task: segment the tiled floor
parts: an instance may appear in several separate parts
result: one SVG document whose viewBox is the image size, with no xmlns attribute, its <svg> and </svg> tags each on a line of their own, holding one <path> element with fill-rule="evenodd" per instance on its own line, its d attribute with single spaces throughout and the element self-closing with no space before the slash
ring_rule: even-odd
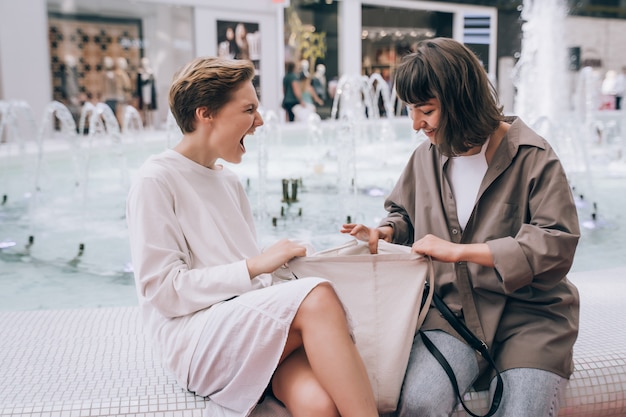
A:
<svg viewBox="0 0 626 417">
<path fill-rule="evenodd" d="M 46 310 L 0 313 L 0 416 L 46 417 L 113 416 L 202 416 L 206 401 L 179 388 L 173 378 L 164 372 L 142 334 L 137 307 L 69 310 Z M 623 301 L 626 296 L 626 267 L 612 270 L 574 273 L 571 277 L 581 293 L 581 326 L 579 339 L 575 348 L 576 370 L 568 388 L 560 416 L 626 416 L 626 308 Z M 468 404 L 478 412 L 486 401 L 484 393 L 473 393 Z M 271 407 L 258 414 L 275 417 L 279 411 Z"/>
<path fill-rule="evenodd" d="M 0 416 L 56 416 L 60 417 L 125 415 L 132 416 L 202 416 L 204 400 L 178 388 L 175 381 L 162 370 L 142 334 L 137 307 L 124 308 L 19 312 L 1 313 L 0 318 L 1 339 L 0 382 Z"/>
</svg>

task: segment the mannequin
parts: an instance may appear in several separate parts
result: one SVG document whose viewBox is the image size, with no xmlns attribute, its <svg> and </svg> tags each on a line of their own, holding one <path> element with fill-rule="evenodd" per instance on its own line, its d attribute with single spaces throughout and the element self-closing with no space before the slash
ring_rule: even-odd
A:
<svg viewBox="0 0 626 417">
<path fill-rule="evenodd" d="M 300 61 L 301 75 L 302 76 L 303 75 L 308 78 L 310 76 L 309 71 L 309 69 L 310 65 L 308 60 L 304 59 Z"/>
<path fill-rule="evenodd" d="M 326 103 L 327 95 L 327 83 L 325 74 L 326 68 L 324 64 L 318 64 L 313 78 L 311 82 L 314 89 L 319 98 Z"/>
<path fill-rule="evenodd" d="M 122 124 L 123 117 L 126 105 L 129 103 L 132 97 L 132 82 L 127 70 L 128 68 L 128 61 L 123 57 L 118 57 L 116 61 L 116 67 L 114 71 L 115 75 L 116 97 L 118 101 L 116 115 L 119 123 Z"/>
<path fill-rule="evenodd" d="M 137 79 L 136 94 L 138 98 L 138 107 L 142 112 L 144 120 L 144 126 L 148 127 L 152 127 L 154 122 L 153 118 L 154 112 L 157 108 L 155 77 L 148 58 L 146 57 L 141 59 L 141 66 L 137 75 Z"/>
<path fill-rule="evenodd" d="M 125 104 L 129 102 L 131 98 L 132 94 L 132 82 L 130 76 L 128 72 L 128 62 L 126 58 L 122 57 L 118 57 L 116 62 L 117 66 L 115 73 L 116 77 L 117 95 L 120 101 L 121 101 Z"/>
<path fill-rule="evenodd" d="M 62 96 L 66 105 L 70 111 L 75 117 L 80 114 L 80 107 L 81 103 L 80 96 L 79 75 L 77 67 L 77 60 L 73 55 L 67 54 L 64 58 L 64 62 L 62 74 Z"/>
<path fill-rule="evenodd" d="M 115 62 L 113 58 L 109 56 L 105 56 L 103 59 L 103 69 L 102 96 L 101 98 L 112 110 L 115 114 L 117 108 L 118 98 L 116 94 L 117 92 L 115 72 Z"/>
<path fill-rule="evenodd" d="M 616 109 L 616 102 L 617 90 L 616 86 L 617 76 L 617 72 L 613 70 L 608 70 L 605 75 L 605 77 L 601 84 L 601 91 L 603 95 L 603 103 L 600 109 L 612 110 Z"/>
</svg>

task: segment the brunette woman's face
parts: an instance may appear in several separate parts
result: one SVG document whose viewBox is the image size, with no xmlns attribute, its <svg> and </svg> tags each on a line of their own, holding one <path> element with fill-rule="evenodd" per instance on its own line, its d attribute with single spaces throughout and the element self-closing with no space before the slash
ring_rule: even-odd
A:
<svg viewBox="0 0 626 417">
<path fill-rule="evenodd" d="M 436 133 L 439 121 L 441 110 L 439 99 L 433 98 L 426 101 L 428 102 L 408 105 L 408 112 L 413 122 L 412 126 L 415 131 L 422 130 L 432 144 L 436 145 Z"/>
</svg>

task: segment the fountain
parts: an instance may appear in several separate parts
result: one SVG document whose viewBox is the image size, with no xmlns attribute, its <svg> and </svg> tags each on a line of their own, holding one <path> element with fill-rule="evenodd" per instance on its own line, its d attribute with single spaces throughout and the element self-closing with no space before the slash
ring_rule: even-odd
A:
<svg viewBox="0 0 626 417">
<path fill-rule="evenodd" d="M 82 110 L 79 125 L 83 132 L 88 121 L 88 132 L 86 136 L 78 134 L 76 124 L 68 108 L 62 103 L 54 101 L 47 106 L 35 141 L 23 141 L 18 144 L 6 143 L 3 149 L 10 154 L 15 149 L 21 149 L 19 158 L 6 158 L 2 173 L 12 174 L 4 183 L 21 190 L 22 199 L 18 209 L 9 201 L 3 208 L 1 215 L 3 220 L 0 238 L 2 242 L 1 261 L 29 263 L 35 266 L 48 265 L 68 270 L 107 274 L 123 270 L 128 260 L 127 254 L 117 262 L 118 266 L 113 268 L 100 262 L 112 250 L 102 245 L 107 234 L 125 235 L 124 201 L 130 182 L 130 176 L 126 163 L 126 156 L 116 118 L 109 107 L 102 103 L 85 105 Z M 118 246 L 119 242 L 112 244 L 108 241 L 105 246 Z M 17 125 L 12 125 L 11 130 L 17 130 Z M 16 177 L 14 172 L 24 172 Z"/>
<path fill-rule="evenodd" d="M 597 73 L 590 67 L 582 68 L 578 74 L 567 70 L 566 46 L 564 40 L 564 19 L 567 13 L 566 1 L 562 0 L 551 0 L 541 1 L 525 0 L 521 15 L 523 27 L 522 53 L 512 75 L 517 89 L 515 112 L 551 143 L 561 160 L 568 174 L 581 215 L 582 228 L 596 233 L 598 229 L 612 228 L 614 223 L 605 210 L 598 210 L 600 182 L 606 182 L 605 177 L 623 177 L 626 172 L 626 161 L 623 156 L 626 137 L 626 112 L 599 112 L 599 81 Z M 570 100 L 569 85 L 576 85 L 576 90 Z M 575 84 L 570 81 L 570 77 L 577 77 Z"/>
<path fill-rule="evenodd" d="M 355 75 L 343 75 L 338 80 L 330 118 L 335 119 L 339 117 L 344 117 L 358 119 L 364 119 L 368 116 L 374 118 L 379 118 L 380 114 L 376 105 L 375 107 L 370 84 L 368 82 L 367 77 Z"/>
<path fill-rule="evenodd" d="M 63 104 L 53 103 L 47 108 L 40 130 L 29 128 L 28 108 L 24 104 L 0 103 L 0 122 L 6 143 L 0 144 L 2 187 L 18 191 L 7 193 L 0 207 L 0 285 L 10 289 L 7 294 L 25 294 L 15 300 L 0 297 L 0 304 L 9 309 L 46 308 L 50 306 L 104 305 L 130 305 L 136 303 L 124 215 L 126 194 L 133 174 L 147 156 L 174 146 L 181 134 L 170 113 L 164 130 L 144 132 L 137 114 L 130 108 L 125 113 L 120 127 L 111 109 L 103 103 L 84 104 L 77 129 Z M 375 224 L 384 216 L 383 203 L 413 150 L 426 137 L 414 134 L 409 117 L 395 117 L 393 92 L 379 77 L 345 76 L 339 81 L 331 118 L 323 121 L 317 116 L 300 123 L 282 123 L 275 112 L 261 109 L 265 123 L 246 143 L 247 154 L 241 164 L 228 166 L 240 176 L 253 208 L 261 247 L 284 237 L 303 240 L 320 249 L 340 244 L 348 238 L 337 231 L 345 221 Z M 530 116 L 536 129 L 549 138 L 553 138 L 572 181 L 586 234 L 577 255 L 583 268 L 592 269 L 595 261 L 607 266 L 623 262 L 616 253 L 622 245 L 618 225 L 623 219 L 608 202 L 615 204 L 614 184 L 605 177 L 593 177 L 594 184 L 586 183 L 598 163 L 606 164 L 604 149 L 596 156 L 597 145 L 616 150 L 623 126 L 606 122 L 599 125 L 593 111 L 590 116 L 602 138 L 594 141 L 581 134 L 568 112 L 561 118 L 545 110 Z M 527 79 L 520 63 L 519 82 Z M 383 113 L 375 103 L 382 103 Z"/>
<path fill-rule="evenodd" d="M 564 36 L 564 18 L 568 15 L 564 0 L 525 0 L 521 11 L 522 27 L 522 53 L 514 69 L 514 76 L 517 93 L 515 99 L 515 112 L 532 126 L 541 117 L 546 117 L 551 121 L 561 120 L 569 106 L 569 85 L 567 75 L 567 59 Z"/>
<path fill-rule="evenodd" d="M 35 147 L 34 139 L 37 135 L 37 126 L 31 109 L 25 101 L 0 101 L 0 146 L 0 156 L 9 159 L 22 159 L 27 152 Z M 26 189 L 25 185 L 29 180 L 28 167 L 24 165 L 23 169 L 10 171 L 4 169 L 0 176 L 0 183 L 4 185 L 0 191 L 2 198 L 2 205 L 7 211 L 16 206 L 19 207 L 23 205 L 24 194 Z"/>
<path fill-rule="evenodd" d="M 373 103 L 378 103 L 382 100 L 383 109 L 386 116 L 390 117 L 395 115 L 395 111 L 392 100 L 392 96 L 389 85 L 380 73 L 373 73 L 367 80 L 370 91 L 373 91 L 372 100 Z"/>
<path fill-rule="evenodd" d="M 128 133 L 132 132 L 137 135 L 143 131 L 143 121 L 140 114 L 136 108 L 130 105 L 126 105 L 123 112 L 123 118 L 121 130 Z"/>
</svg>

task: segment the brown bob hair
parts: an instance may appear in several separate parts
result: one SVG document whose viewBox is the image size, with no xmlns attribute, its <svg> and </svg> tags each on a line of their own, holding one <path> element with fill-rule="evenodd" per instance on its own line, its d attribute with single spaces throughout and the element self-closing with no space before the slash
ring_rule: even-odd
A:
<svg viewBox="0 0 626 417">
<path fill-rule="evenodd" d="M 416 52 L 406 55 L 396 70 L 395 77 L 397 95 L 404 103 L 412 105 L 421 105 L 434 98 L 439 100 L 441 106 L 439 123 L 437 127 L 436 140 L 438 148 L 443 154 L 450 156 L 461 154 L 473 147 L 484 144 L 487 139 L 497 128 L 503 119 L 502 108 L 497 101 L 497 94 L 480 62 L 474 53 L 461 43 L 449 38 L 436 38 L 422 41 L 418 45 Z"/>
</svg>

